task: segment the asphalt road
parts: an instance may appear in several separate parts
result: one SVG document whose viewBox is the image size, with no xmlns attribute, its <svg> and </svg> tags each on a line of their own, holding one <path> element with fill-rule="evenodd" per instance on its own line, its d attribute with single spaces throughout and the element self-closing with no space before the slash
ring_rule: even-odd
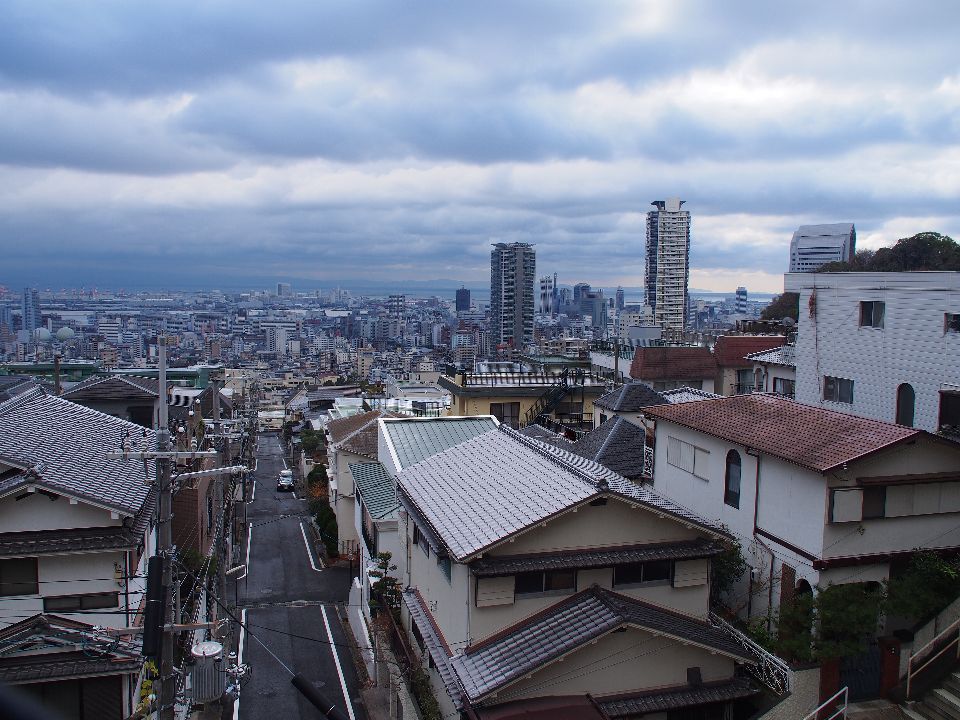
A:
<svg viewBox="0 0 960 720">
<path fill-rule="evenodd" d="M 242 619 L 249 631 L 242 633 L 241 660 L 252 668 L 233 718 L 240 720 L 312 720 L 325 717 L 290 684 L 291 672 L 303 675 L 343 712 L 356 720 L 368 718 L 358 702 L 359 693 L 357 676 L 337 603 L 346 603 L 350 576 L 348 568 L 324 568 L 308 546 L 309 522 L 307 503 L 288 492 L 276 492 L 276 480 L 280 470 L 285 467 L 277 434 L 260 434 L 253 497 L 247 506 L 247 520 L 251 526 L 246 576 L 227 583 L 227 592 L 237 594 Z M 254 639 L 251 635 L 263 642 L 270 652 Z M 352 699 L 348 709 L 346 694 Z"/>
</svg>

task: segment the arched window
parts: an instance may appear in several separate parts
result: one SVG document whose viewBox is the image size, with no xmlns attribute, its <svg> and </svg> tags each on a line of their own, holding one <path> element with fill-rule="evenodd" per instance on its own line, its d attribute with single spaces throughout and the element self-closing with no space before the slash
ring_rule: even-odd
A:
<svg viewBox="0 0 960 720">
<path fill-rule="evenodd" d="M 911 385 L 907 383 L 903 383 L 898 386 L 896 400 L 896 423 L 904 426 L 913 427 L 914 423 L 915 399 L 915 392 Z"/>
<path fill-rule="evenodd" d="M 739 508 L 741 489 L 741 458 L 739 453 L 735 450 L 730 450 L 726 457 L 724 503 L 735 508 Z"/>
</svg>

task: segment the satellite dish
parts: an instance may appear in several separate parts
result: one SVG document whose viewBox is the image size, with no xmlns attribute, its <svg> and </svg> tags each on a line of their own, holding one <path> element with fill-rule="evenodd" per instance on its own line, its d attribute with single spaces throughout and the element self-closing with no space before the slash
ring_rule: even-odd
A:
<svg viewBox="0 0 960 720">
<path fill-rule="evenodd" d="M 787 316 L 781 320 L 781 324 L 786 328 L 791 328 L 796 324 L 792 317 Z"/>
</svg>

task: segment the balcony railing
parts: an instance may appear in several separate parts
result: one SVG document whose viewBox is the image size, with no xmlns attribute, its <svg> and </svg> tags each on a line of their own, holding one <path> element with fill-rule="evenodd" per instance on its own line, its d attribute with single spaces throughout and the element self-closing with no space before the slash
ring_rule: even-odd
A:
<svg viewBox="0 0 960 720">
<path fill-rule="evenodd" d="M 473 373 L 469 372 L 454 376 L 454 380 L 466 387 L 548 387 L 560 381 L 562 373 L 522 372 L 505 372 Z M 605 381 L 595 376 L 591 373 L 572 371 L 568 377 L 568 384 L 589 386 L 596 385 L 605 385 Z"/>
<path fill-rule="evenodd" d="M 738 395 L 743 394 L 747 394 L 755 392 L 757 388 L 754 383 L 737 383 L 731 386 L 732 394 Z"/>
</svg>

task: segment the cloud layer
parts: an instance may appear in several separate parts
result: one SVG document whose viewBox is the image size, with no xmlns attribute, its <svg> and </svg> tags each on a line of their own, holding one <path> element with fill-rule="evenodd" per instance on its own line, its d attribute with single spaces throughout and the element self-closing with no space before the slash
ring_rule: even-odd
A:
<svg viewBox="0 0 960 720">
<path fill-rule="evenodd" d="M 481 283 L 488 274 L 489 243 L 504 240 L 536 242 L 540 273 L 559 272 L 562 282 L 637 286 L 642 282 L 644 217 L 649 201 L 679 194 L 693 214 L 693 285 L 723 291 L 743 283 L 756 290 L 778 290 L 792 230 L 806 222 L 854 221 L 863 246 L 876 247 L 925 229 L 960 236 L 960 67 L 949 28 L 960 26 L 960 6 L 939 2 L 780 3 L 646 2 L 592 4 L 544 2 L 459 4 L 445 3 L 175 2 L 134 4 L 118 1 L 93 4 L 8 2 L 0 10 L 0 284 L 238 287 L 291 279 L 299 288 L 442 278 Z"/>
</svg>

